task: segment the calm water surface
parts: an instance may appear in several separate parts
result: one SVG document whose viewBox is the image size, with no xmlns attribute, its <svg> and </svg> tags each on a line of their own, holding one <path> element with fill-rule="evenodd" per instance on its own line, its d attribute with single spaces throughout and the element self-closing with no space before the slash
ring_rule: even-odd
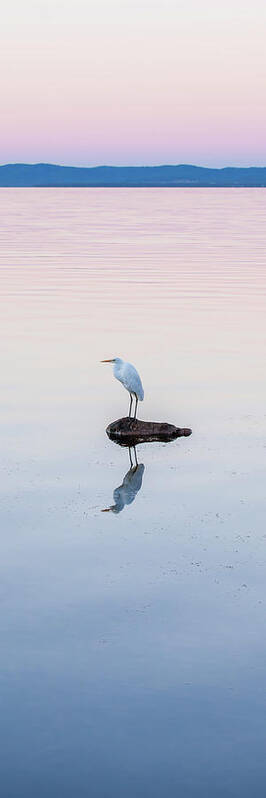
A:
<svg viewBox="0 0 266 798">
<path fill-rule="evenodd" d="M 161 798 L 175 796 L 182 798 L 264 798 L 266 776 L 266 529 L 265 525 L 266 443 L 266 302 L 265 233 L 266 195 L 265 189 L 95 189 L 0 189 L 1 253 L 1 572 L 1 784 L 4 798 Z M 193 436 L 167 444 L 154 443 L 138 446 L 138 471 L 131 473 L 128 451 L 109 441 L 104 430 L 109 422 L 127 413 L 127 394 L 100 360 L 120 355 L 136 364 L 144 382 L 145 402 L 140 407 L 140 417 L 192 427 Z M 112 505 L 116 511 L 101 512 Z"/>
</svg>

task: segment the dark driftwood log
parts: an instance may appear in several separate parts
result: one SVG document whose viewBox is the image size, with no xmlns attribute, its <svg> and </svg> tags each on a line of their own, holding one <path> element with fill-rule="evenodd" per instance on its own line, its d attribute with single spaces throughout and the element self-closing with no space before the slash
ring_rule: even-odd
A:
<svg viewBox="0 0 266 798">
<path fill-rule="evenodd" d="M 168 423 L 148 422 L 127 417 L 124 417 L 109 424 L 106 431 L 110 439 L 122 445 L 130 447 L 143 442 L 162 441 L 167 442 L 182 436 L 191 436 L 192 430 L 188 428 L 180 428 Z"/>
</svg>

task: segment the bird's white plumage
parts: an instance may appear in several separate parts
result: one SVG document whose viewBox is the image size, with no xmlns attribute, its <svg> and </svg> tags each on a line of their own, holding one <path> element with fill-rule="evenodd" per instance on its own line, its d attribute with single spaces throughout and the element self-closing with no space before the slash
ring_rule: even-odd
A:
<svg viewBox="0 0 266 798">
<path fill-rule="evenodd" d="M 135 394 L 140 401 L 143 401 L 144 397 L 144 392 L 140 376 L 134 366 L 130 363 L 126 362 L 119 358 L 115 358 L 114 361 L 113 372 L 115 377 L 122 383 L 129 393 Z"/>
<path fill-rule="evenodd" d="M 113 363 L 113 371 L 115 378 L 119 380 L 130 394 L 130 400 L 129 417 L 131 417 L 131 413 L 133 398 L 135 396 L 135 405 L 134 420 L 136 416 L 138 401 L 143 401 L 144 397 L 144 392 L 140 376 L 133 365 L 124 361 L 120 358 L 112 358 L 101 362 L 106 363 Z"/>
</svg>

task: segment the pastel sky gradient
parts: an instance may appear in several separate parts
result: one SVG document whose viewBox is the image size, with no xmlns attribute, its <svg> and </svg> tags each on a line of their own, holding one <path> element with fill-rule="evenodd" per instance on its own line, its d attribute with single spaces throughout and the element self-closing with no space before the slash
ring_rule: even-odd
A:
<svg viewBox="0 0 266 798">
<path fill-rule="evenodd" d="M 0 163 L 45 161 L 78 165 L 113 164 L 195 163 L 205 165 L 266 165 L 266 0 L 126 0 L 7 0 L 1 11 Z"/>
</svg>

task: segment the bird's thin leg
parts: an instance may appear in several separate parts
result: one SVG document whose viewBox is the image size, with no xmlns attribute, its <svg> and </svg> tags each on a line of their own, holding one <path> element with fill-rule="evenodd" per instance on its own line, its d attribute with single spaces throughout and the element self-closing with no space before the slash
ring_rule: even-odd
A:
<svg viewBox="0 0 266 798">
<path fill-rule="evenodd" d="M 132 469 L 133 465 L 133 464 L 131 452 L 131 448 L 129 446 L 129 450 L 128 450 L 129 452 L 130 466 Z"/>
<path fill-rule="evenodd" d="M 138 398 L 136 394 L 135 393 L 136 400 L 135 411 L 134 415 L 134 419 L 136 419 L 137 409 L 138 402 Z"/>
<path fill-rule="evenodd" d="M 129 418 L 131 417 L 131 413 L 133 398 L 132 394 L 130 392 L 130 401 L 129 414 Z"/>
<path fill-rule="evenodd" d="M 135 445 L 133 448 L 134 452 L 135 464 L 136 468 L 138 466 L 138 462 L 137 457 L 136 448 Z"/>
</svg>

